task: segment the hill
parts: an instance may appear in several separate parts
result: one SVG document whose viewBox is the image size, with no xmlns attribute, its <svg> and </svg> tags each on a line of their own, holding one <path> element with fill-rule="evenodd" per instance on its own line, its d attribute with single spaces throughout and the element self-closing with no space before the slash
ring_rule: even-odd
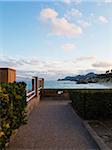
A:
<svg viewBox="0 0 112 150">
<path fill-rule="evenodd" d="M 68 81 L 66 80 L 72 81 L 76 81 L 77 84 L 83 84 L 92 83 L 96 83 L 100 82 L 98 83 L 107 82 L 112 82 L 112 73 L 98 74 L 93 73 L 95 72 L 91 72 L 85 75 L 70 76 L 68 76 L 63 79 L 58 79 L 58 81 Z"/>
</svg>

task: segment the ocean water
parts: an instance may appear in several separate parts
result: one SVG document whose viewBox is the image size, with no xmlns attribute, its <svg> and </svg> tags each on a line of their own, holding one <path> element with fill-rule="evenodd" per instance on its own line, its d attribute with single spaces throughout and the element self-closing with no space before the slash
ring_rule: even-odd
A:
<svg viewBox="0 0 112 150">
<path fill-rule="evenodd" d="M 49 80 L 50 81 L 46 80 L 45 79 L 44 87 L 45 89 L 49 88 L 47 89 L 58 89 L 56 88 L 61 89 L 69 89 L 67 88 L 72 89 L 89 89 L 87 88 L 92 89 L 107 89 L 108 87 L 108 89 L 112 88 L 112 84 L 105 84 L 107 83 L 103 84 L 96 83 L 82 84 L 76 84 L 76 82 L 74 81 L 63 81 Z M 27 85 L 27 89 L 30 90 L 32 89 L 32 83 L 30 80 L 26 82 L 27 81 L 25 81 Z"/>
<path fill-rule="evenodd" d="M 89 89 L 87 88 L 94 89 L 106 89 L 104 88 L 108 89 L 106 88 L 112 88 L 112 84 L 103 84 L 95 83 L 81 84 L 76 84 L 76 82 L 74 81 L 58 81 L 54 80 L 48 81 L 46 80 L 44 84 L 44 88 L 49 88 L 50 89 L 55 88 L 53 89 L 57 88 L 62 89 L 68 89 L 66 88 L 73 89 L 87 89 L 85 88 Z"/>
</svg>

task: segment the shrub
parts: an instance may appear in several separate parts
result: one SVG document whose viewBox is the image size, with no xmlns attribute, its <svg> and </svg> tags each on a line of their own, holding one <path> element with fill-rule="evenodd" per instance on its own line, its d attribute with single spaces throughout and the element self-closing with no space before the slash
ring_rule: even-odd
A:
<svg viewBox="0 0 112 150">
<path fill-rule="evenodd" d="M 17 83 L 4 83 L 0 84 L 0 149 L 2 149 L 6 146 L 5 145 L 9 140 L 11 135 L 14 130 L 19 128 L 22 125 L 26 123 L 26 114 L 25 110 L 26 104 L 26 84 L 24 82 L 21 82 Z"/>
<path fill-rule="evenodd" d="M 83 118 L 86 119 L 107 119 L 112 118 L 112 90 L 74 90 L 76 91 L 71 91 L 70 94 L 70 99 L 72 100 L 72 104 L 77 113 Z"/>
</svg>

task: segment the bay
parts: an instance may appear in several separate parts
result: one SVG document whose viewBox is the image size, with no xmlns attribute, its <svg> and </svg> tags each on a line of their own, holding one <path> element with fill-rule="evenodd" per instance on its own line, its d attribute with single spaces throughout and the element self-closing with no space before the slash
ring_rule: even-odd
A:
<svg viewBox="0 0 112 150">
<path fill-rule="evenodd" d="M 45 90 L 46 88 L 53 89 L 57 89 L 55 88 L 62 89 L 89 89 L 87 88 L 94 89 L 105 89 L 110 88 L 108 89 L 112 88 L 112 83 L 110 84 L 103 83 L 103 84 L 98 83 L 94 83 L 82 84 L 76 84 L 76 82 L 74 81 L 61 81 L 51 80 L 47 81 L 46 79 L 44 86 Z"/>
<path fill-rule="evenodd" d="M 81 84 L 76 84 L 76 82 L 74 81 L 63 81 L 49 80 L 45 80 L 44 84 L 44 88 L 47 89 L 112 89 L 112 83 L 107 83 L 109 84 L 105 83 L 95 83 Z M 25 81 L 27 85 L 27 89 L 30 90 L 32 89 L 32 83 L 30 80 L 26 82 L 27 81 Z"/>
</svg>

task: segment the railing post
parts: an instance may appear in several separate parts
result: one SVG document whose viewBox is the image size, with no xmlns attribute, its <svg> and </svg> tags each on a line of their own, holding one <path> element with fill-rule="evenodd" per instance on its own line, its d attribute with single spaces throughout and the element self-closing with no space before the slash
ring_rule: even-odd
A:
<svg viewBox="0 0 112 150">
<path fill-rule="evenodd" d="M 42 78 L 42 89 L 44 89 L 44 78 Z"/>
<path fill-rule="evenodd" d="M 44 78 L 42 78 L 42 97 L 44 94 Z"/>
<path fill-rule="evenodd" d="M 34 83 L 34 78 L 32 78 L 32 92 L 34 90 L 34 86 L 35 82 Z"/>
<path fill-rule="evenodd" d="M 41 90 L 40 99 L 43 97 L 44 93 L 44 78 L 41 78 L 41 85 L 42 89 Z"/>
<path fill-rule="evenodd" d="M 39 86 L 38 77 L 34 77 L 35 79 L 35 91 L 36 89 L 35 93 L 36 91 L 35 97 L 38 97 L 39 95 L 38 90 Z"/>
</svg>

